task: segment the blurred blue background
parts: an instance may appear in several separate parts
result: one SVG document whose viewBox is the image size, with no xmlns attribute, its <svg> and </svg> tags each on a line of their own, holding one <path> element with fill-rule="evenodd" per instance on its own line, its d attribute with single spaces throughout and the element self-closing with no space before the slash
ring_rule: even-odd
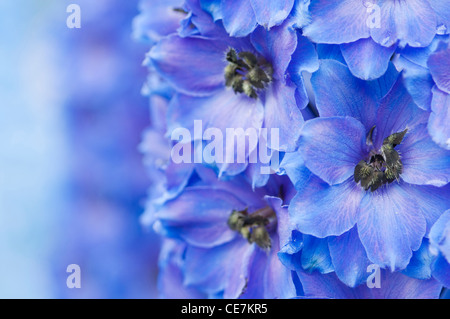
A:
<svg viewBox="0 0 450 319">
<path fill-rule="evenodd" d="M 156 298 L 157 257 L 159 246 L 157 237 L 139 224 L 139 217 L 143 210 L 148 180 L 138 148 L 144 130 L 148 124 L 148 101 L 140 92 L 146 77 L 146 71 L 141 64 L 148 48 L 132 39 L 132 20 L 138 13 L 138 0 L 39 0 L 0 0 L 0 257 L 0 298 Z M 73 2 L 81 7 L 81 29 L 70 29 L 66 26 L 67 6 Z M 69 289 L 66 285 L 67 274 L 66 269 L 69 264 L 78 264 L 81 268 L 81 289 Z"/>
</svg>

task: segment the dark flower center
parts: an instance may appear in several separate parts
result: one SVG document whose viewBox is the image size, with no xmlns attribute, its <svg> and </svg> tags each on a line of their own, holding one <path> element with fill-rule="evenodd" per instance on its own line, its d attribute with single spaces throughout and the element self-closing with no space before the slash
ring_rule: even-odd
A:
<svg viewBox="0 0 450 319">
<path fill-rule="evenodd" d="M 399 153 L 394 148 L 401 143 L 408 129 L 403 130 L 405 131 L 393 134 L 384 139 L 380 152 L 372 151 L 368 160 L 361 160 L 356 166 L 354 172 L 354 179 L 356 183 L 360 182 L 362 187 L 366 190 L 374 191 L 383 185 L 391 183 L 395 180 L 397 180 L 402 172 L 403 166 Z M 367 144 L 372 145 L 372 135 L 375 128 L 374 126 L 370 131 L 367 137 Z"/>
<path fill-rule="evenodd" d="M 246 209 L 240 211 L 236 210 L 233 210 L 228 220 L 228 226 L 233 230 L 238 232 L 250 243 L 255 243 L 262 249 L 271 249 L 271 241 L 268 229 L 276 223 L 276 215 L 271 207 L 268 206 L 251 213 Z"/>
<path fill-rule="evenodd" d="M 244 51 L 237 54 L 236 49 L 230 48 L 226 55 L 226 59 L 229 63 L 225 69 L 225 74 L 226 86 L 232 88 L 235 93 L 243 93 L 252 98 L 256 99 L 258 96 L 256 91 L 264 89 L 272 80 L 273 69 L 270 63 L 268 63 L 263 57 L 256 57 L 253 53 Z"/>
</svg>

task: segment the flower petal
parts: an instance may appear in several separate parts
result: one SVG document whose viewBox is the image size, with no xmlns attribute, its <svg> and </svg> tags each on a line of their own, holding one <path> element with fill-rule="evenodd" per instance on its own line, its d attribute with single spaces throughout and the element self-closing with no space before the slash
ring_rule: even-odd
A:
<svg viewBox="0 0 450 319">
<path fill-rule="evenodd" d="M 389 68 L 385 75 L 376 80 L 368 82 L 355 78 L 344 64 L 333 60 L 322 60 L 318 71 L 313 74 L 311 80 L 312 85 L 316 99 L 316 105 L 321 117 L 339 116 L 351 116 L 363 123 L 368 131 L 376 122 L 377 103 L 392 87 L 398 77 L 398 73 L 393 66 Z"/>
<path fill-rule="evenodd" d="M 359 41 L 346 44 L 341 44 L 341 48 L 342 54 L 352 74 L 361 79 L 366 80 L 371 80 L 379 78 L 387 71 L 391 57 L 397 46 L 393 45 L 390 47 L 383 47 L 375 42 L 370 38 L 357 40 Z"/>
<path fill-rule="evenodd" d="M 206 39 L 194 37 L 188 38 L 182 38 L 176 35 L 170 35 L 159 42 L 152 48 L 149 54 L 150 61 L 155 68 L 161 75 L 165 79 L 181 93 L 203 96 L 212 94 L 218 90 L 223 89 L 225 84 L 224 69 L 227 66 L 224 57 L 229 44 L 222 41 L 211 41 Z"/>
<path fill-rule="evenodd" d="M 380 188 L 377 192 L 367 193 L 361 203 L 361 211 L 357 223 L 358 233 L 362 243 L 365 247 L 368 258 L 373 262 L 383 267 L 389 267 L 392 271 L 406 268 L 412 256 L 412 251 L 419 248 L 423 237 L 426 231 L 426 221 L 415 199 L 401 187 L 403 186 L 393 183 L 384 188 Z"/>
<path fill-rule="evenodd" d="M 366 22 L 369 16 L 363 1 L 355 0 L 332 1 L 328 0 L 312 0 L 309 9 L 313 22 L 305 27 L 303 34 L 315 42 L 320 43 L 338 44 L 352 42 L 362 38 L 369 38 L 369 28 Z"/>
<path fill-rule="evenodd" d="M 310 181 L 302 188 L 298 189 L 298 193 L 292 200 L 289 207 L 289 213 L 292 224 L 296 229 L 305 234 L 309 234 L 319 238 L 323 238 L 329 236 L 338 236 L 351 229 L 355 224 L 359 210 L 361 200 L 364 194 L 362 190 L 354 181 L 350 179 L 343 183 L 338 185 L 330 186 L 316 177 L 312 177 Z"/>
<path fill-rule="evenodd" d="M 432 76 L 438 88 L 448 94 L 450 94 L 450 48 L 448 49 L 439 51 L 433 54 L 429 57 L 428 64 L 429 69 Z"/>
<path fill-rule="evenodd" d="M 256 16 L 257 23 L 263 26 L 267 29 L 270 29 L 274 26 L 281 24 L 288 16 L 292 9 L 294 4 L 294 0 L 279 1 L 265 0 L 250 0 Z"/>
<path fill-rule="evenodd" d="M 255 13 L 251 5 L 250 1 L 246 0 L 221 0 L 221 13 L 223 21 L 224 26 L 227 31 L 231 36 L 236 37 L 241 37 L 246 36 L 255 30 L 257 23 Z"/>
<path fill-rule="evenodd" d="M 434 143 L 428 133 L 426 124 L 422 124 L 407 133 L 404 139 L 398 147 L 403 165 L 403 171 L 400 176 L 406 183 L 421 185 L 431 185 L 440 187 L 446 185 L 450 180 L 450 151 L 445 150 Z"/>
<path fill-rule="evenodd" d="M 381 8 L 379 26 L 370 29 L 370 33 L 373 39 L 378 43 L 384 46 L 391 46 L 400 40 L 413 47 L 424 47 L 429 45 L 436 34 L 437 20 L 436 14 L 427 1 L 417 0 L 410 0 L 406 1 L 383 1 L 380 5 Z"/>
<path fill-rule="evenodd" d="M 447 124 L 450 123 L 450 95 L 443 92 L 435 87 L 432 90 L 431 113 L 429 118 L 428 127 L 428 131 L 434 142 L 446 149 L 450 151 L 450 126 Z"/>
<path fill-rule="evenodd" d="M 331 117 L 329 118 L 318 118 L 307 121 L 302 130 L 298 144 L 301 155 L 307 168 L 322 179 L 331 185 L 338 184 L 346 180 L 353 175 L 355 167 L 361 159 L 364 159 L 368 153 L 366 145 L 366 130 L 362 124 L 356 119 L 349 117 Z"/>
<path fill-rule="evenodd" d="M 336 274 L 343 283 L 350 287 L 355 287 L 365 282 L 369 274 L 366 269 L 371 263 L 367 257 L 364 247 L 359 239 L 356 226 L 349 231 L 337 237 L 330 237 L 328 241 L 329 249 L 332 261 Z"/>
</svg>

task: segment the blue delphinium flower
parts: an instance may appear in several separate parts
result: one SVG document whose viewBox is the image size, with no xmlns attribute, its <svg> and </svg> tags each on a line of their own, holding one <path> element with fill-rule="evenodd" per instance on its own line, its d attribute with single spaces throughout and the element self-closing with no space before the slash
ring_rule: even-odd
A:
<svg viewBox="0 0 450 319">
<path fill-rule="evenodd" d="M 151 219 L 155 222 L 154 226 L 160 234 L 183 241 L 186 245 L 183 266 L 183 286 L 199 290 L 209 296 L 231 298 L 284 298 L 295 297 L 297 293 L 291 271 L 283 266 L 277 256 L 280 238 L 286 235 L 287 225 L 287 211 L 282 200 L 288 200 L 293 196 L 288 179 L 273 177 L 265 187 L 254 190 L 243 176 L 238 176 L 229 181 L 218 181 L 215 172 L 208 169 L 199 169 L 197 173 L 199 177 L 196 182 L 190 184 L 178 197 L 168 201 L 152 214 Z"/>
<path fill-rule="evenodd" d="M 434 225 L 431 229 L 430 234 L 431 248 L 432 246 L 433 251 L 437 256 L 437 258 L 432 265 L 433 269 L 433 277 L 439 280 L 442 284 L 448 288 L 450 287 L 450 210 L 446 210 Z"/>
<path fill-rule="evenodd" d="M 395 270 L 405 269 L 412 256 L 412 251 L 419 249 L 423 238 L 440 215 L 450 204 L 447 184 L 450 180 L 450 154 L 436 145 L 428 134 L 426 125 L 429 114 L 417 107 L 392 68 L 385 76 L 376 81 L 364 82 L 353 77 L 346 66 L 336 61 L 322 60 L 320 69 L 312 76 L 312 84 L 316 98 L 316 104 L 321 117 L 307 121 L 301 131 L 298 154 L 286 154 L 286 161 L 293 163 L 287 171 L 298 191 L 289 208 L 291 220 L 301 232 L 319 237 L 340 236 L 352 230 L 352 234 L 345 235 L 360 239 L 364 252 L 372 263 Z M 365 258 L 360 258 L 355 261 L 354 267 L 364 268 Z M 357 245 L 356 240 L 349 241 L 350 245 Z M 346 258 L 341 258 L 341 262 L 347 262 Z"/>
<path fill-rule="evenodd" d="M 436 34 L 443 34 L 449 31 L 450 23 L 450 7 L 446 1 L 432 0 L 419 1 L 359 0 L 340 1 L 326 0 L 312 0 L 309 8 L 311 23 L 304 28 L 304 35 L 317 43 L 339 44 L 351 72 L 360 79 L 371 80 L 382 76 L 387 69 L 389 61 L 397 46 L 425 47 L 429 45 Z"/>
<path fill-rule="evenodd" d="M 171 84 L 178 93 L 171 102 L 168 113 L 168 133 L 179 127 L 189 128 L 192 132 L 194 120 L 203 120 L 205 130 L 211 127 L 226 132 L 226 128 L 259 129 L 263 127 L 268 129 L 269 148 L 274 148 L 278 151 L 294 151 L 298 133 L 290 127 L 300 127 L 303 122 L 301 111 L 309 103 L 300 71 L 305 70 L 314 71 L 317 67 L 317 58 L 313 45 L 294 30 L 288 23 L 272 28 L 270 32 L 261 27 L 257 28 L 250 36 L 243 38 L 230 38 L 223 30 L 220 36 L 217 29 L 211 37 L 198 36 L 182 37 L 175 34 L 168 36 L 155 45 L 149 54 L 149 60 L 154 68 Z M 221 168 L 221 173 L 232 175 L 241 173 L 247 167 L 247 163 L 225 163 Z M 271 128 L 277 128 L 279 132 L 279 147 L 271 143 Z M 246 150 L 246 158 L 255 149 L 257 145 L 250 145 Z M 233 152 L 224 148 L 225 157 Z M 211 19 L 210 24 L 219 27 Z"/>
</svg>

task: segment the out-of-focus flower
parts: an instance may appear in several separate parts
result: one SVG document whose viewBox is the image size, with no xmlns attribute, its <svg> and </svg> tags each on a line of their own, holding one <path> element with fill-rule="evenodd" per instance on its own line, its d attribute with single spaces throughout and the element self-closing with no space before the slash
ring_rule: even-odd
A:
<svg viewBox="0 0 450 319">
<path fill-rule="evenodd" d="M 184 241 L 186 245 L 182 270 L 184 286 L 197 289 L 211 297 L 239 298 L 284 298 L 293 297 L 297 294 L 291 271 L 283 266 L 277 256 L 280 238 L 287 232 L 287 211 L 283 206 L 283 200 L 288 200 L 292 196 L 289 181 L 284 178 L 275 177 L 269 181 L 267 185 L 254 191 L 244 176 L 237 176 L 229 181 L 218 181 L 215 173 L 208 169 L 197 170 L 200 179 L 187 187 L 178 197 L 163 204 L 151 217 L 159 234 Z"/>
</svg>

